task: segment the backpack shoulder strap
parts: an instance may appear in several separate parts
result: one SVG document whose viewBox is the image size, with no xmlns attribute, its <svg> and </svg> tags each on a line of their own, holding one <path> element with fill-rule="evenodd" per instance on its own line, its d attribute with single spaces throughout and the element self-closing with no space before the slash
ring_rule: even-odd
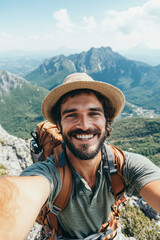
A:
<svg viewBox="0 0 160 240">
<path fill-rule="evenodd" d="M 60 191 L 55 200 L 53 204 L 53 208 L 52 211 L 49 212 L 48 216 L 48 220 L 51 227 L 57 231 L 59 230 L 58 227 L 57 217 L 58 213 L 62 211 L 66 206 L 69 200 L 70 195 L 72 190 L 72 176 L 71 171 L 67 163 L 67 161 L 65 165 L 60 167 L 60 163 L 56 163 L 57 168 L 59 171 L 61 176 L 62 186 Z"/>
<path fill-rule="evenodd" d="M 103 224 L 102 225 L 100 231 L 99 230 L 100 233 L 109 231 L 110 229 L 111 233 L 104 239 L 112 239 L 117 235 L 116 230 L 119 226 L 119 222 L 118 221 L 120 216 L 120 212 L 119 208 L 120 204 L 125 202 L 126 201 L 126 197 L 124 195 L 125 186 L 126 186 L 124 178 L 122 175 L 122 172 L 125 161 L 125 156 L 122 150 L 110 144 L 105 144 L 105 151 L 107 155 L 105 160 L 104 161 L 104 169 L 106 173 L 108 173 L 110 180 L 111 187 L 115 198 L 115 202 L 111 207 L 111 211 L 109 215 L 109 221 Z"/>
<path fill-rule="evenodd" d="M 65 158 L 64 154 L 64 150 L 59 157 L 59 161 L 57 165 L 57 158 L 55 162 L 55 163 L 59 172 L 60 172 L 61 177 L 62 185 L 61 189 L 57 197 L 54 202 L 54 208 L 57 209 L 55 208 L 59 209 L 58 213 L 59 212 L 64 209 L 69 199 L 72 188 L 72 174 L 69 166 L 67 162 L 68 161 L 66 161 L 62 163 L 60 161 L 62 158 L 63 157 Z M 55 215 L 57 215 L 57 212 L 55 211 Z"/>
<path fill-rule="evenodd" d="M 115 200 L 118 200 L 123 194 L 126 186 L 124 178 L 122 174 L 123 167 L 125 162 L 125 156 L 122 150 L 113 145 L 109 144 L 105 144 L 106 152 L 108 160 L 108 164 L 110 180 Z"/>
</svg>

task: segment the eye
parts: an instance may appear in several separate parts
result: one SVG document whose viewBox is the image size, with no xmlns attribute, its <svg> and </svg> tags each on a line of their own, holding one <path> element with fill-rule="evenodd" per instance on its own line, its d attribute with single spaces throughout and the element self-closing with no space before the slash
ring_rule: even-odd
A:
<svg viewBox="0 0 160 240">
<path fill-rule="evenodd" d="M 77 117 L 77 114 L 76 113 L 73 113 L 69 114 L 65 117 L 68 118 L 72 118 Z"/>
<path fill-rule="evenodd" d="M 100 114 L 100 112 L 90 112 L 89 115 L 92 116 L 99 116 Z"/>
</svg>

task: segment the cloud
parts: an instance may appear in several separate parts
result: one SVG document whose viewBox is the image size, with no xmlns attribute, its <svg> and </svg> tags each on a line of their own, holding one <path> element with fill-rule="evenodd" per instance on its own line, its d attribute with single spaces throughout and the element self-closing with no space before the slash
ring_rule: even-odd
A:
<svg viewBox="0 0 160 240">
<path fill-rule="evenodd" d="M 109 46 L 118 51 L 124 49 L 135 47 L 136 45 L 143 44 L 151 48 L 156 48 L 160 49 L 160 0 L 149 0 L 144 4 L 121 11 L 115 10 L 107 10 L 103 12 L 97 12 L 94 16 L 77 14 L 76 20 L 68 13 L 67 9 L 59 9 L 53 13 L 53 19 L 56 25 L 53 29 L 49 24 L 46 28 L 42 28 L 40 32 L 31 32 L 29 37 L 28 31 L 22 32 L 18 35 L 14 34 L 10 35 L 9 32 L 0 32 L 0 49 L 9 48 L 23 48 L 38 49 L 42 49 L 46 48 L 50 49 L 62 47 L 73 48 L 80 50 L 86 50 L 93 47 Z"/>
<path fill-rule="evenodd" d="M 66 9 L 61 9 L 53 13 L 53 16 L 57 22 L 56 26 L 60 29 L 64 31 L 71 32 L 75 29 L 74 28 L 75 24 L 71 21 Z"/>
<path fill-rule="evenodd" d="M 49 34 L 44 37 L 47 39 L 52 39 L 50 40 L 54 39 L 54 36 L 52 34 Z"/>
<path fill-rule="evenodd" d="M 159 29 L 160 15 L 160 1 L 158 0 L 150 0 L 145 4 L 141 7 L 137 7 L 131 8 L 125 11 L 106 11 L 106 17 L 102 22 L 103 25 L 111 30 L 116 30 L 121 32 L 125 34 L 128 34 L 134 31 L 143 31 L 148 30 L 149 25 L 150 26 L 155 27 Z"/>
<path fill-rule="evenodd" d="M 89 32 L 95 30 L 95 29 L 97 26 L 97 24 L 93 16 L 88 17 L 87 19 L 86 15 L 84 18 L 83 16 L 83 22 L 84 26 L 80 28 L 84 30 L 85 30 Z"/>
<path fill-rule="evenodd" d="M 59 45 L 61 42 L 62 37 L 65 33 L 65 44 L 69 47 L 79 48 L 86 49 L 92 46 L 98 47 L 103 46 L 110 46 L 116 50 L 123 49 L 131 48 L 139 44 L 144 44 L 151 48 L 160 48 L 160 0 L 148 0 L 146 3 L 140 6 L 130 8 L 123 11 L 113 10 L 105 10 L 105 17 L 99 22 L 95 20 L 95 16 L 85 16 L 81 18 L 79 22 L 73 23 L 70 18 L 68 14 L 67 9 L 61 9 L 53 13 L 53 16 L 56 21 L 56 26 L 60 31 L 55 34 L 58 39 L 59 36 Z"/>
<path fill-rule="evenodd" d="M 144 42 L 149 46 L 151 47 L 155 45 L 155 46 L 160 47 L 158 42 L 160 42 L 160 1 L 158 0 L 150 0 L 142 6 L 130 8 L 127 10 L 123 11 L 119 11 L 109 10 L 105 12 L 106 14 L 105 18 L 102 20 L 101 25 L 101 32 L 102 30 L 108 35 L 112 35 L 112 38 L 117 37 L 119 40 L 119 44 L 121 44 L 122 39 L 128 46 L 132 45 L 131 48 L 134 45 Z M 129 43 L 126 42 L 130 40 L 130 45 Z"/>
<path fill-rule="evenodd" d="M 5 50 L 5 47 L 8 46 L 12 45 L 13 40 L 13 36 L 5 32 L 1 32 L 0 35 L 0 50 L 3 50 L 1 51 Z"/>
<path fill-rule="evenodd" d="M 39 36 L 35 34 L 33 34 L 27 37 L 30 39 L 35 40 L 39 40 Z"/>
<path fill-rule="evenodd" d="M 148 1 L 145 5 L 144 3 L 144 10 L 145 14 L 146 14 L 151 17 L 155 19 L 158 18 L 159 20 L 160 14 L 160 1 L 158 0 L 152 0 Z"/>
<path fill-rule="evenodd" d="M 11 37 L 11 35 L 7 33 L 3 32 L 0 33 L 0 38 L 6 39 L 10 39 Z"/>
<path fill-rule="evenodd" d="M 122 12 L 114 11 L 106 11 L 106 17 L 103 19 L 102 24 L 102 25 L 106 30 L 111 31 L 118 31 L 122 33 L 123 34 L 128 34 L 137 29 L 137 25 L 140 20 L 141 22 L 142 15 L 140 7 L 135 7 L 137 8 L 130 9 L 126 11 L 120 11 Z"/>
</svg>

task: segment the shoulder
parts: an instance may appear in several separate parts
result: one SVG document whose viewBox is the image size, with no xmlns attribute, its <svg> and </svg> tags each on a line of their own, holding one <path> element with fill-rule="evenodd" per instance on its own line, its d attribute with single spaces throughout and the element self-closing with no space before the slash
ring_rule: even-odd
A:
<svg viewBox="0 0 160 240">
<path fill-rule="evenodd" d="M 124 151 L 125 157 L 126 157 L 125 166 L 130 169 L 132 168 L 136 168 L 143 167 L 150 168 L 150 167 L 158 170 L 159 168 L 152 162 L 146 157 L 140 154 L 135 153 L 126 151 Z"/>
<path fill-rule="evenodd" d="M 38 162 L 25 169 L 21 174 L 21 176 L 43 176 L 47 178 L 52 185 L 52 181 L 61 183 L 61 179 L 60 174 L 56 166 L 55 165 L 54 159 L 54 155 L 53 155 L 49 157 L 44 161 L 42 162 Z"/>
<path fill-rule="evenodd" d="M 135 189 L 139 192 L 142 187 L 149 182 L 152 181 L 159 179 L 160 179 L 160 168 L 158 167 L 154 164 L 146 157 L 142 155 L 130 152 L 127 152 L 125 151 L 126 160 L 124 165 L 123 174 L 124 177 L 127 184 Z"/>
</svg>

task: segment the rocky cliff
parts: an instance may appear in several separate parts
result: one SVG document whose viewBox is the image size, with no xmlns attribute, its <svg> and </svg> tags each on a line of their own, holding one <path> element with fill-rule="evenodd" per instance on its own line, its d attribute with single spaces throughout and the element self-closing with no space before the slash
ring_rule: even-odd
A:
<svg viewBox="0 0 160 240">
<path fill-rule="evenodd" d="M 31 158 L 30 151 L 28 143 L 24 140 L 13 136 L 8 134 L 0 125 L 0 163 L 4 165 L 7 169 L 9 175 L 19 175 L 21 171 L 32 164 L 32 160 Z"/>
<path fill-rule="evenodd" d="M 21 88 L 23 84 L 24 83 L 28 83 L 25 79 L 14 74 L 12 74 L 8 72 L 4 71 L 0 71 L 0 97 L 2 94 L 6 94 L 12 89 L 16 89 L 17 87 Z"/>
</svg>

